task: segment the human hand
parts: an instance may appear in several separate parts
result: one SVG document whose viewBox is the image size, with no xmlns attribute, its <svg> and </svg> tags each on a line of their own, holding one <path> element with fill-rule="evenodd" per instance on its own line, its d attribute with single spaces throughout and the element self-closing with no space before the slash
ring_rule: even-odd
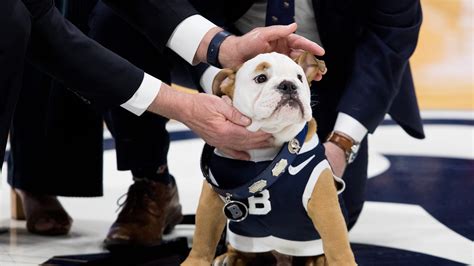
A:
<svg viewBox="0 0 474 266">
<path fill-rule="evenodd" d="M 236 109 L 223 99 L 213 95 L 201 93 L 194 95 L 193 103 L 189 106 L 192 115 L 187 119 L 183 120 L 184 123 L 206 141 L 208 144 L 217 148 L 224 153 L 236 159 L 245 160 L 250 159 L 250 156 L 244 151 L 248 150 L 269 147 L 273 142 L 271 134 L 260 131 L 256 132 L 250 132 L 245 127 L 251 124 L 251 120 L 243 115 Z"/>
<path fill-rule="evenodd" d="M 325 154 L 328 160 L 334 174 L 338 177 L 342 177 L 343 174 L 347 165 L 345 152 L 339 147 L 335 144 L 331 142 L 325 142 L 324 144 L 325 150 Z"/>
<path fill-rule="evenodd" d="M 304 51 L 306 51 L 314 55 L 321 56 L 325 53 L 324 49 L 317 44 L 301 36 L 293 33 L 297 30 L 297 23 L 284 26 L 280 25 L 265 27 L 256 28 L 242 36 L 230 36 L 223 41 L 220 48 L 219 57 L 219 61 L 223 67 L 228 68 L 234 67 L 239 65 L 261 53 L 278 52 L 289 56 L 295 58 Z"/>
<path fill-rule="evenodd" d="M 267 27 L 262 27 L 256 28 L 242 36 L 228 36 L 222 43 L 219 50 L 219 62 L 225 68 L 231 68 L 239 65 L 261 53 L 276 52 L 282 53 L 295 58 L 305 51 L 318 56 L 324 55 L 324 49 L 317 44 L 299 35 L 293 33 L 297 28 L 297 23 L 284 26 L 278 25 Z M 214 27 L 208 31 L 202 40 L 195 54 L 194 63 L 206 62 L 208 46 L 213 37 L 222 29 L 218 27 Z"/>
<path fill-rule="evenodd" d="M 183 122 L 185 124 L 209 144 L 217 148 L 224 153 L 236 159 L 249 160 L 250 156 L 244 151 L 254 149 L 270 147 L 273 143 L 272 135 L 261 131 L 253 132 L 248 131 L 245 127 L 251 124 L 251 120 L 243 115 L 231 105 L 230 100 L 225 98 L 220 98 L 216 96 L 203 93 L 194 94 L 186 93 L 172 88 L 163 82 L 158 94 L 147 109 L 151 112 L 173 119 Z"/>
</svg>

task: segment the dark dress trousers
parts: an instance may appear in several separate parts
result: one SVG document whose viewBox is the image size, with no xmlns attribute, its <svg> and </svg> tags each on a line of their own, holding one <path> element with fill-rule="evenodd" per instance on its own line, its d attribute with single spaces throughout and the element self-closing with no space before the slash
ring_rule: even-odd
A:
<svg viewBox="0 0 474 266">
<path fill-rule="evenodd" d="M 10 132 L 10 141 L 11 145 L 8 169 L 8 182 L 14 188 L 42 194 L 83 197 L 102 196 L 102 147 L 103 143 L 102 136 L 103 129 L 102 114 L 67 88 L 60 82 L 43 73 L 30 63 L 26 61 L 20 95 L 14 114 Z M 97 0 L 67 0 L 54 2 L 56 6 L 66 18 L 84 33 L 88 32 L 87 20 Z"/>
<path fill-rule="evenodd" d="M 317 103 L 313 108 L 313 114 L 318 124 L 318 135 L 323 142 L 334 127 L 338 112 L 343 112 L 353 117 L 365 126 L 372 134 L 387 113 L 410 135 L 417 138 L 423 138 L 424 134 L 409 65 L 409 58 L 415 49 L 422 18 L 420 2 L 416 0 L 387 1 L 383 0 L 366 1 L 342 0 L 313 0 L 313 4 L 316 21 L 308 21 L 307 23 L 317 23 L 321 40 L 326 53 L 322 58 L 327 64 L 328 72 L 321 81 L 312 83 L 312 99 Z M 363 206 L 367 176 L 368 153 L 367 148 L 367 139 L 363 139 L 357 159 L 348 166 L 343 177 L 347 185 L 343 198 L 349 217 L 348 226 L 353 227 Z M 254 4 L 253 0 L 234 1 L 230 9 L 226 1 L 214 0 L 190 0 L 195 8 L 206 17 L 221 26 L 235 31 L 233 24 Z"/>
<path fill-rule="evenodd" d="M 139 117 L 119 107 L 113 107 L 106 110 L 104 116 L 108 127 L 114 137 L 117 159 L 117 166 L 119 170 L 131 170 L 133 177 L 145 177 L 163 181 L 168 180 L 167 162 L 167 155 L 170 141 L 166 126 L 168 119 L 157 115 L 146 112 Z M 92 12 L 89 21 L 90 31 L 89 36 L 105 47 L 116 53 L 142 69 L 149 74 L 169 84 L 171 63 L 164 51 L 160 51 L 141 33 L 132 27 L 103 3 L 99 1 Z M 159 168 L 164 169 L 160 176 L 156 174 Z"/>
<path fill-rule="evenodd" d="M 0 97 L 0 158 L 3 165 L 4 151 L 6 144 L 12 115 L 15 108 L 17 99 L 19 95 L 22 78 L 23 66 L 24 59 L 30 32 L 31 23 L 28 18 L 29 14 L 21 2 L 14 0 L 4 0 L 0 5 Z"/>
</svg>

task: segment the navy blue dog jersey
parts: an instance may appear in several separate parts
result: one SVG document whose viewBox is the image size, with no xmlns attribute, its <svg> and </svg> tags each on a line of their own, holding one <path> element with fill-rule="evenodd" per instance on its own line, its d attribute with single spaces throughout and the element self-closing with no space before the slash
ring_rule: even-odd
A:
<svg viewBox="0 0 474 266">
<path fill-rule="evenodd" d="M 228 238 L 231 245 L 238 250 L 245 252 L 264 252 L 275 250 L 283 254 L 298 256 L 311 256 L 323 254 L 322 242 L 307 212 L 307 205 L 320 174 L 326 169 L 331 169 L 326 159 L 324 147 L 315 135 L 310 141 L 304 143 L 298 155 L 286 172 L 282 174 L 276 182 L 268 188 L 247 199 L 238 199 L 246 204 L 250 210 L 247 218 L 240 222 L 229 222 Z M 209 163 L 211 180 L 214 185 L 224 189 L 234 188 L 244 184 L 255 177 L 269 165 L 271 161 L 258 162 L 233 160 L 214 154 Z M 340 194 L 344 188 L 344 182 L 339 178 L 334 178 L 341 185 L 338 189 Z"/>
</svg>

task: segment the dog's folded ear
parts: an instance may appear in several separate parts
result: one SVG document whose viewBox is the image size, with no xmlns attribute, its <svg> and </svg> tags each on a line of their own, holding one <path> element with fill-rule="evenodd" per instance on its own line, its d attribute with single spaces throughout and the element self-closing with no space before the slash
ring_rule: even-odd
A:
<svg viewBox="0 0 474 266">
<path fill-rule="evenodd" d="M 232 99 L 233 99 L 233 94 L 234 92 L 236 71 L 235 71 L 231 69 L 222 69 L 215 77 L 212 84 L 212 90 L 213 94 L 220 97 L 221 96 L 226 95 Z"/>
<path fill-rule="evenodd" d="M 310 83 L 316 76 L 319 72 L 322 75 L 326 74 L 327 70 L 326 65 L 324 61 L 318 59 L 311 54 L 307 52 L 304 52 L 295 59 L 294 59 L 296 63 L 302 67 L 305 73 L 308 82 Z"/>
</svg>

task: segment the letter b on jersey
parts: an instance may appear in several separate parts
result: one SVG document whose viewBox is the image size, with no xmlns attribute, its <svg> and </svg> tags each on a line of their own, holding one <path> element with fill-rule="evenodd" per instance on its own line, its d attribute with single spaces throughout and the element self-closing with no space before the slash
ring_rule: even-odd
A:
<svg viewBox="0 0 474 266">
<path fill-rule="evenodd" d="M 249 214 L 254 215 L 264 215 L 268 214 L 271 210 L 271 208 L 270 195 L 268 190 L 264 190 L 258 193 L 257 193 L 253 196 L 248 198 L 249 208 Z"/>
</svg>

